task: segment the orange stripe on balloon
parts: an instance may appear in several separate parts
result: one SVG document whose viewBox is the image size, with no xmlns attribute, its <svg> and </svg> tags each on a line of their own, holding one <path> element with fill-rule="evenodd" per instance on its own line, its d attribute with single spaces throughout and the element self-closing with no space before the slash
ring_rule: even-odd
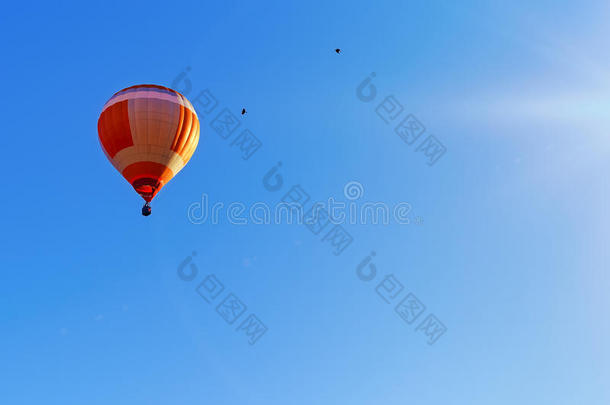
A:
<svg viewBox="0 0 610 405">
<path fill-rule="evenodd" d="M 129 125 L 128 102 L 124 101 L 113 105 L 104 111 L 101 115 L 98 121 L 98 133 L 100 142 L 107 155 L 112 158 L 122 149 L 133 145 L 131 130 Z"/>
<path fill-rule="evenodd" d="M 188 162 L 197 145 L 199 137 L 199 122 L 197 116 L 190 109 L 186 108 L 181 105 L 180 108 L 180 121 L 178 127 L 177 134 L 172 145 L 172 150 L 179 154 L 182 158 L 185 164 Z"/>
<path fill-rule="evenodd" d="M 138 162 L 130 165 L 123 170 L 122 174 L 125 178 L 146 201 L 152 200 L 165 184 L 171 180 L 174 174 L 167 166 L 158 163 L 145 161 L 143 162 Z"/>
<path fill-rule="evenodd" d="M 126 180 L 132 183 L 139 178 L 147 177 L 148 178 L 153 178 L 165 183 L 173 177 L 174 173 L 166 165 L 153 162 L 144 161 L 140 162 L 137 162 L 130 165 L 125 168 L 122 173 Z"/>
</svg>

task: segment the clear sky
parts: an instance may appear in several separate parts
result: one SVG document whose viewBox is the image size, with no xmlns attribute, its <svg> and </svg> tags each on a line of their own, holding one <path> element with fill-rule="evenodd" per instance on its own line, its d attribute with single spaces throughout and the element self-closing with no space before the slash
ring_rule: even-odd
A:
<svg viewBox="0 0 610 405">
<path fill-rule="evenodd" d="M 608 193 L 610 109 L 609 3 L 602 1 L 445 1 L 156 2 L 140 1 L 5 3 L 0 14 L 3 90 L 0 144 L 3 157 L 0 305 L 0 402 L 8 404 L 453 404 L 610 404 L 610 337 L 608 257 Z M 207 88 L 219 103 L 209 115 L 196 103 L 203 135 L 191 162 L 156 196 L 151 217 L 140 216 L 141 199 L 107 161 L 97 139 L 97 119 L 106 100 L 119 89 L 144 82 L 168 86 L 189 66 L 188 75 L 175 86 L 192 100 Z M 303 225 L 235 225 L 228 222 L 195 224 L 188 218 L 188 207 L 207 196 L 210 202 L 276 203 L 296 184 L 316 200 L 345 200 L 344 185 L 358 181 L 365 192 L 358 202 L 410 203 L 411 224 L 344 224 L 353 242 L 336 256 L 324 230 L 317 236 Z M 248 111 L 235 135 L 225 141 L 209 125 L 222 107 L 237 115 L 244 106 Z M 393 131 L 409 113 L 425 126 L 426 133 L 410 146 Z M 426 307 L 415 320 L 401 318 L 395 308 L 410 292 Z M 233 141 L 246 128 L 263 143 L 247 161 Z M 447 151 L 432 165 L 417 145 L 433 134 Z M 222 300 L 237 296 L 246 309 L 231 325 L 223 317 Z M 209 304 L 196 290 L 210 274 L 225 287 Z M 264 187 L 262 177 L 279 162 L 284 187 L 276 192 Z M 401 115 L 386 123 L 378 106 L 389 95 L 402 106 Z M 373 72 L 376 98 L 368 103 L 357 97 L 357 86 Z M 242 325 L 252 314 L 267 327 L 254 343 Z M 372 281 L 359 279 L 356 268 L 374 250 L 370 263 L 378 271 Z M 196 279 L 187 282 L 176 275 L 180 263 L 195 265 Z M 439 320 L 447 330 L 440 336 L 427 336 L 426 319 Z M 389 274 L 402 285 L 389 294 Z"/>
</svg>

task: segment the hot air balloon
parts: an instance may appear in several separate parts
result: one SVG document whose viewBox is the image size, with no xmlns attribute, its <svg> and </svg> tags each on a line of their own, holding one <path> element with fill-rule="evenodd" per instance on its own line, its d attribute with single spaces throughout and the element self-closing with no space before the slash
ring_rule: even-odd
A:
<svg viewBox="0 0 610 405">
<path fill-rule="evenodd" d="M 128 87 L 114 94 L 104 106 L 98 121 L 98 133 L 101 146 L 108 159 L 146 202 L 142 210 L 143 216 L 151 215 L 150 202 L 155 196 L 188 162 L 196 149 L 199 140 L 200 126 L 196 112 L 191 103 L 181 94 L 167 87 L 147 84 Z"/>
</svg>

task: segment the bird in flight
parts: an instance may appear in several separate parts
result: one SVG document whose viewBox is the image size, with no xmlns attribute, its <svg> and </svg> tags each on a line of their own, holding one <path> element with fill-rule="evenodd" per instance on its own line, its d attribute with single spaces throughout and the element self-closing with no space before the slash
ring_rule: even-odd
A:
<svg viewBox="0 0 610 405">
<path fill-rule="evenodd" d="M 242 108 L 241 114 L 242 116 L 246 114 L 247 112 L 245 108 Z"/>
<path fill-rule="evenodd" d="M 335 48 L 335 52 L 338 54 L 341 54 L 341 50 L 342 49 L 338 48 L 336 50 Z"/>
</svg>

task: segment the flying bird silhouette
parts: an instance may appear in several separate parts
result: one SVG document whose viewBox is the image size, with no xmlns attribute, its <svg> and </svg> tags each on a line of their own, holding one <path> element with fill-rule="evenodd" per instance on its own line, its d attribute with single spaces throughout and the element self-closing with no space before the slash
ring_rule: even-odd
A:
<svg viewBox="0 0 610 405">
<path fill-rule="evenodd" d="M 246 114 L 247 113 L 245 108 L 242 108 L 241 114 L 242 116 Z"/>
<path fill-rule="evenodd" d="M 335 52 L 338 54 L 341 54 L 341 50 L 342 49 L 338 48 L 336 50 L 335 48 Z"/>
</svg>

